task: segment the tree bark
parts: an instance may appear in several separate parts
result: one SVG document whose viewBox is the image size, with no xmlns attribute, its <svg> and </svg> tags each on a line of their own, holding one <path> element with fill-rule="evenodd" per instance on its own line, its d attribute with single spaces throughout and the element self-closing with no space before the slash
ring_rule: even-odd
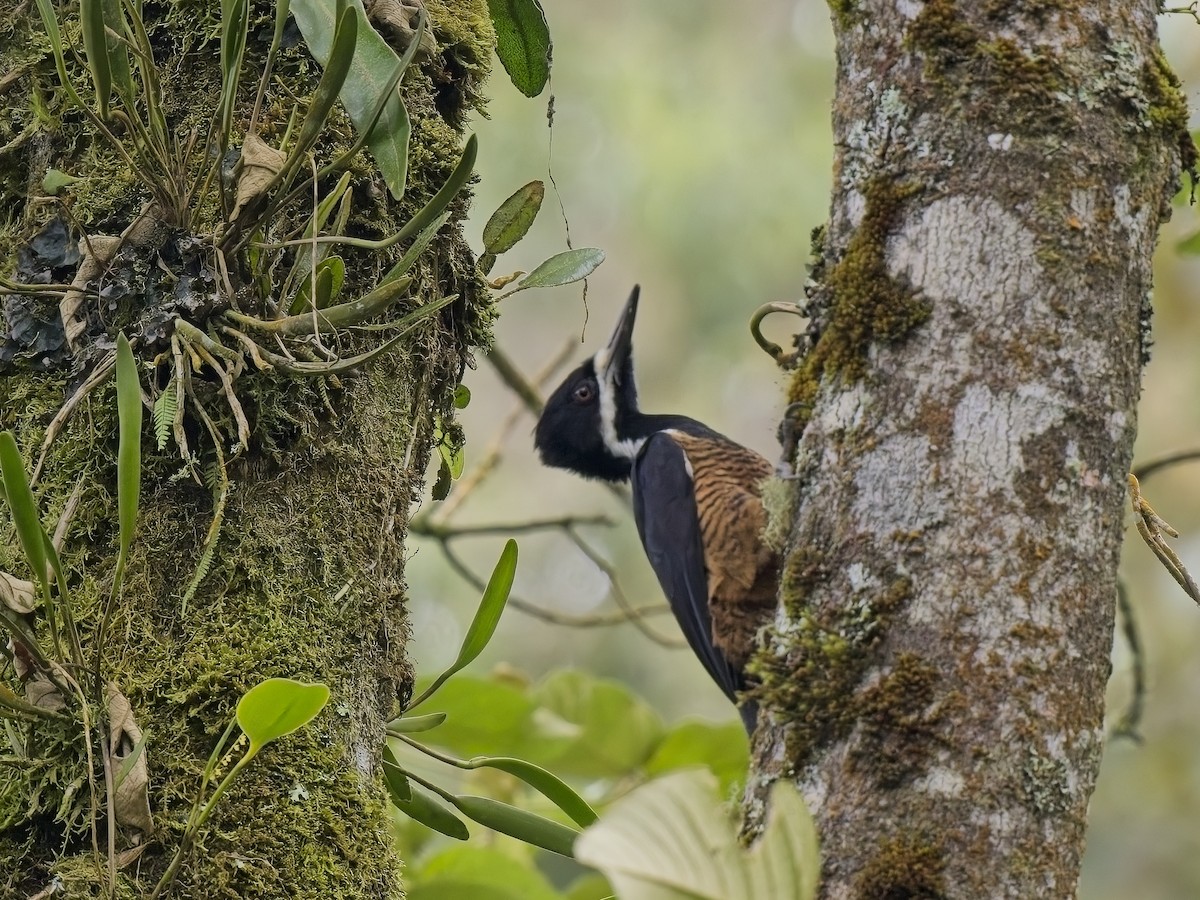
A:
<svg viewBox="0 0 1200 900">
<path fill-rule="evenodd" d="M 759 659 L 761 718 L 747 808 L 752 828 L 768 783 L 790 777 L 801 787 L 822 833 L 823 898 L 1073 897 L 1084 843 L 1086 812 L 1101 756 L 1118 558 L 1142 364 L 1147 354 L 1152 252 L 1181 170 L 1195 163 L 1184 100 L 1158 46 L 1154 2 L 982 3 L 832 1 L 838 52 L 835 183 L 829 224 L 816 238 L 808 305 L 811 324 L 791 390 L 790 499 L 774 511 L 791 522 L 778 617 Z"/>
<path fill-rule="evenodd" d="M 127 696 L 146 740 L 154 832 L 121 826 L 111 840 L 118 855 L 113 876 L 99 748 L 105 712 L 92 707 L 88 733 L 76 705 L 66 725 L 19 724 L 9 728 L 0 775 L 0 895 L 147 896 L 177 847 L 207 759 L 245 690 L 272 675 L 326 683 L 333 696 L 312 725 L 266 748 L 233 784 L 188 855 L 170 897 L 384 898 L 401 894 L 390 812 L 380 775 L 383 724 L 411 689 L 403 577 L 403 546 L 410 503 L 422 493 L 435 414 L 452 421 L 451 397 L 470 346 L 485 339 L 487 323 L 479 277 L 458 225 L 468 206 L 465 194 L 416 267 L 406 308 L 453 293 L 460 299 L 371 366 L 331 379 L 294 378 L 257 368 L 248 357 L 234 388 L 250 422 L 250 446 L 229 464 L 230 485 L 212 564 L 185 610 L 181 600 L 219 506 L 216 492 L 187 477 L 175 443 L 157 451 L 148 416 L 144 429 L 141 513 L 121 599 L 102 645 L 96 637 L 116 555 L 114 391 L 110 382 L 94 391 L 51 446 L 37 494 L 49 530 L 78 487 L 64 549 L 87 661 Z M 210 317 L 232 305 L 263 315 L 292 298 L 256 295 L 246 255 L 226 258 L 231 298 L 212 254 L 214 226 L 222 217 L 219 191 L 211 191 L 152 245 L 115 260 L 95 286 L 126 282 L 108 306 L 91 297 L 77 345 L 62 341 L 57 295 L 5 297 L 0 374 L 0 427 L 14 430 L 27 461 L 36 458 L 51 419 L 122 329 L 136 339 L 144 389 L 159 391 L 171 356 L 154 358 L 155 329 L 177 317 L 217 334 Z M 0 258 L 9 277 L 18 256 L 37 262 L 36 239 L 54 219 L 66 224 L 71 239 L 123 234 L 147 199 L 143 188 L 62 92 L 34 3 L 29 3 L 7 23 L 14 32 L 0 48 L 0 90 L 13 117 L 0 126 Z M 488 73 L 494 38 L 484 0 L 425 0 L 436 47 L 408 71 L 401 91 L 412 122 L 407 192 L 394 201 L 365 152 L 354 162 L 348 233 L 373 240 L 395 232 L 441 187 L 461 154 L 461 133 Z M 214 33 L 221 4 L 145 6 L 169 124 L 197 140 L 185 175 L 195 177 L 222 82 Z M 299 97 L 301 114 L 322 72 L 295 35 L 287 36 L 257 131 L 269 145 L 280 145 Z M 238 439 L 237 424 L 220 381 L 198 366 L 184 426 L 202 470 L 211 470 L 217 453 L 199 415 L 203 405 L 220 434 L 225 455 Z M 275 4 L 252 5 L 247 56 L 230 145 L 241 145 L 270 36 Z M 381 251 L 337 248 L 347 265 L 342 301 L 370 291 L 406 248 Z M 334 157 L 356 138 L 348 118 L 338 111 L 316 147 L 318 164 Z M 268 241 L 294 236 L 312 211 L 310 198 L 265 228 Z M 81 177 L 58 201 L 46 199 L 40 185 L 49 168 Z M 371 348 L 382 339 L 349 335 L 327 338 L 344 357 Z M 22 557 L 5 524 L 0 570 L 21 573 Z M 191 313 L 178 304 L 183 277 L 206 302 Z M 43 262 L 53 281 L 72 278 L 70 256 Z M 77 34 L 76 5 L 57 9 L 67 40 Z M 91 101 L 87 69 L 71 65 L 75 85 Z M 8 666 L 4 683 L 20 694 L 24 686 Z M 337 175 L 319 184 L 324 197 Z"/>
</svg>

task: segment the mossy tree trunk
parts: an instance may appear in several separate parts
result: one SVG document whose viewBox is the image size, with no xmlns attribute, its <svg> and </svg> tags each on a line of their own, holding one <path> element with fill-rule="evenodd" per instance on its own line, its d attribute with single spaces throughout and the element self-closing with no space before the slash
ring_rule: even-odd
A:
<svg viewBox="0 0 1200 900">
<path fill-rule="evenodd" d="M 146 740 L 154 830 L 120 826 L 110 838 L 100 753 L 106 714 L 85 688 L 92 741 L 85 740 L 80 703 L 67 703 L 68 721 L 9 722 L 0 777 L 0 894 L 7 896 L 147 896 L 177 848 L 205 763 L 244 690 L 273 675 L 326 683 L 333 695 L 313 724 L 265 749 L 231 787 L 187 857 L 170 896 L 205 898 L 395 897 L 402 891 L 380 768 L 383 724 L 411 689 L 403 579 L 403 545 L 409 506 L 421 495 L 436 414 L 452 418 L 450 399 L 470 347 L 485 339 L 488 316 L 474 261 L 457 225 L 467 209 L 465 194 L 414 270 L 414 284 L 383 317 L 391 320 L 435 298 L 457 293 L 459 299 L 409 333 L 392 352 L 337 378 L 301 378 L 222 356 L 250 429 L 248 446 L 230 454 L 239 437 L 237 418 L 214 368 L 193 357 L 182 427 L 199 472 L 213 473 L 219 456 L 204 415 L 218 436 L 229 479 L 212 565 L 185 607 L 181 601 L 209 536 L 223 486 L 191 477 L 172 435 L 159 451 L 148 419 L 144 429 L 141 513 L 125 584 L 102 645 L 96 639 L 116 552 L 114 389 L 110 380 L 92 391 L 51 445 L 37 487 L 45 526 L 53 531 L 74 492 L 64 549 L 86 661 L 126 696 Z M 170 334 L 179 319 L 243 349 L 219 329 L 219 314 L 232 306 L 262 317 L 293 301 L 262 287 L 287 269 L 295 251 L 281 252 L 274 271 L 262 264 L 272 251 L 218 258 L 215 249 L 230 200 L 211 190 L 181 216 L 163 218 L 151 245 L 131 240 L 90 285 L 102 294 L 85 301 L 81 334 L 70 344 L 64 338 L 58 293 L 5 295 L 0 365 L 0 427 L 13 430 L 27 460 L 35 460 L 55 413 L 105 357 L 119 328 L 134 340 L 145 392 L 156 397 L 172 370 Z M 100 235 L 123 235 L 149 199 L 145 188 L 62 91 L 35 3 L 10 6 L 0 53 L 0 90 L 10 115 L 0 125 L 0 270 L 9 280 L 69 283 Z M 353 162 L 345 233 L 375 240 L 398 230 L 441 186 L 460 157 L 463 129 L 488 73 L 493 37 L 484 0 L 424 0 L 433 37 L 400 89 L 412 122 L 407 192 L 395 201 L 367 152 Z M 143 6 L 184 180 L 194 180 L 212 153 L 206 142 L 220 89 L 217 43 L 220 4 L 205 2 Z M 288 30 L 256 131 L 269 146 L 280 146 L 295 108 L 302 114 L 321 74 L 295 30 Z M 248 49 L 229 147 L 242 145 L 272 29 L 274 4 L 251 5 Z M 347 271 L 339 300 L 355 299 L 373 288 L 407 247 L 376 251 L 338 246 Z M 353 128 L 338 108 L 313 152 L 320 165 L 354 141 Z M 263 228 L 270 241 L 295 236 L 311 213 L 312 194 Z M 6 517 L 0 523 L 0 570 L 30 578 Z M 381 343 L 378 333 L 326 335 L 328 350 L 347 358 Z M 9 649 L 0 679 L 20 695 L 29 675 Z M 77 6 L 63 3 L 57 9 L 66 42 L 80 45 Z M 80 178 L 54 199 L 41 186 L 51 168 Z M 89 72 L 67 58 L 73 84 L 92 103 Z M 321 347 L 288 347 L 319 364 Z M 318 182 L 320 197 L 332 190 L 337 174 Z"/>
<path fill-rule="evenodd" d="M 754 802 L 774 778 L 795 778 L 819 822 L 824 863 L 823 898 L 1072 897 L 1080 868 L 1087 808 L 1101 758 L 1118 558 L 1142 364 L 1147 352 L 1152 251 L 1182 170 L 1195 162 L 1183 96 L 1158 47 L 1154 2 L 1046 3 L 844 2 L 832 5 L 838 57 L 834 122 L 837 151 L 831 219 L 818 238 L 809 302 L 812 324 L 792 388 L 794 504 L 778 620 L 759 659 L 764 714 L 755 742 Z"/>
</svg>

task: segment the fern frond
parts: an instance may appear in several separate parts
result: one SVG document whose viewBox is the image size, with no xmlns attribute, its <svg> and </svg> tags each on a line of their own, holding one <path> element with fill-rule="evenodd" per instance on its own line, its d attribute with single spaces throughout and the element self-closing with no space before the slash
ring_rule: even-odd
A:
<svg viewBox="0 0 1200 900">
<path fill-rule="evenodd" d="M 173 384 L 167 386 L 154 402 L 152 414 L 155 436 L 158 450 L 162 450 L 166 447 L 167 441 L 173 427 L 178 406 L 178 399 Z"/>
</svg>

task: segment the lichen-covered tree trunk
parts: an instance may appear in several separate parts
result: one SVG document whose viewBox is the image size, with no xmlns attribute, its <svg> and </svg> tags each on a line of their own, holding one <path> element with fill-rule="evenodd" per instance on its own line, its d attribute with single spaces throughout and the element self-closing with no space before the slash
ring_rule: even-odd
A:
<svg viewBox="0 0 1200 900">
<path fill-rule="evenodd" d="M 30 468 L 63 404 L 104 362 L 119 328 L 133 338 L 145 394 L 153 400 L 185 374 L 184 408 L 165 419 L 160 450 L 148 418 L 144 429 L 141 509 L 129 568 L 102 642 L 97 638 L 116 554 L 114 390 L 110 379 L 91 390 L 50 445 L 36 490 L 47 529 L 67 521 L 63 550 L 88 671 L 69 669 L 84 690 L 66 703 L 66 720 L 8 718 L 0 748 L 0 896 L 148 896 L 178 846 L 206 762 L 244 690 L 273 675 L 327 684 L 332 700 L 312 725 L 266 748 L 233 784 L 187 854 L 169 896 L 204 898 L 378 898 L 400 896 L 399 868 L 380 768 L 383 724 L 411 689 L 403 579 L 403 546 L 409 505 L 421 494 L 436 415 L 452 419 L 451 396 L 470 347 L 485 339 L 488 317 L 474 263 L 457 223 L 466 212 L 465 194 L 450 206 L 450 218 L 411 270 L 414 280 L 380 318 L 392 321 L 434 299 L 455 293 L 457 301 L 425 319 L 387 355 L 331 377 L 294 377 L 290 372 L 370 350 L 390 333 L 348 331 L 284 343 L 258 333 L 259 351 L 235 336 L 231 310 L 265 319 L 310 307 L 299 279 L 288 297 L 277 290 L 299 251 L 271 245 L 300 236 L 319 199 L 336 190 L 340 172 L 327 176 L 235 251 L 220 243 L 233 201 L 232 163 L 207 185 L 198 175 L 220 155 L 208 141 L 222 83 L 217 43 L 222 3 L 142 4 L 181 181 L 197 188 L 182 211 L 157 208 L 115 145 L 135 137 L 115 118 L 106 139 L 63 91 L 35 3 L 10 6 L 0 41 L 0 94 L 9 113 L 0 124 L 0 274 L 6 277 L 0 343 L 0 428 L 13 430 Z M 494 40 L 484 0 L 425 0 L 430 34 L 400 87 L 412 123 L 407 191 L 396 201 L 365 151 L 352 162 L 346 199 L 332 205 L 322 231 L 376 240 L 398 231 L 441 186 L 460 157 L 465 120 L 480 101 Z M 153 829 L 110 823 L 101 751 L 110 711 L 94 702 L 91 684 L 113 683 L 129 700 L 145 746 L 122 748 L 147 760 Z M 290 24 L 255 129 L 269 147 L 293 143 L 322 71 Z M 228 144 L 235 151 L 243 144 L 273 27 L 276 4 L 251 3 L 246 57 Z M 369 293 L 410 244 L 375 250 L 337 244 L 346 271 L 334 303 Z M 69 283 L 109 236 L 126 233 L 122 246 L 88 283 L 73 340 L 65 339 L 58 284 Z M 356 140 L 348 117 L 337 107 L 312 150 L 318 167 Z M 371 10 L 377 29 L 400 53 L 420 3 Z M 5 512 L 0 519 L 0 570 L 30 578 Z M 8 643 L 0 681 L 20 698 L 35 674 Z M 82 49 L 76 4 L 62 4 L 56 10 L 66 43 Z M 87 104 L 95 103 L 89 71 L 68 54 L 69 77 Z M 129 239 L 129 225 L 149 208 L 158 229 L 151 243 Z M 49 171 L 75 177 L 52 198 Z M 231 393 L 244 413 L 250 439 L 243 446 Z M 10 288 L 13 282 L 51 284 L 45 294 Z M 47 642 L 44 609 L 27 619 Z M 181 346 L 170 341 L 190 324 L 195 329 Z M 225 346 L 224 356 L 198 334 Z"/>
<path fill-rule="evenodd" d="M 1147 352 L 1152 250 L 1182 169 L 1195 163 L 1184 100 L 1158 46 L 1154 2 L 1045 3 L 869 2 L 831 2 L 839 52 L 834 124 L 837 153 L 830 223 L 817 237 L 809 303 L 812 323 L 791 391 L 792 524 L 777 622 L 759 659 L 764 723 L 756 736 L 754 800 L 774 778 L 799 783 L 820 825 L 824 898 L 1073 897 L 1083 847 L 1087 806 L 1101 757 L 1117 566 L 1142 364 Z"/>
</svg>

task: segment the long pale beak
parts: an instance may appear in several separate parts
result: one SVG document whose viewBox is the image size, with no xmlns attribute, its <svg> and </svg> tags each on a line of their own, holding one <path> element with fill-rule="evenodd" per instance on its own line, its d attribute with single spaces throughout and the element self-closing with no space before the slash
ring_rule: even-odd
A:
<svg viewBox="0 0 1200 900">
<path fill-rule="evenodd" d="M 632 335 L 635 322 L 640 291 L 640 285 L 635 285 L 623 309 L 608 345 L 595 356 L 594 361 L 597 377 L 605 379 L 610 371 L 618 378 L 630 357 L 632 348 Z"/>
</svg>

